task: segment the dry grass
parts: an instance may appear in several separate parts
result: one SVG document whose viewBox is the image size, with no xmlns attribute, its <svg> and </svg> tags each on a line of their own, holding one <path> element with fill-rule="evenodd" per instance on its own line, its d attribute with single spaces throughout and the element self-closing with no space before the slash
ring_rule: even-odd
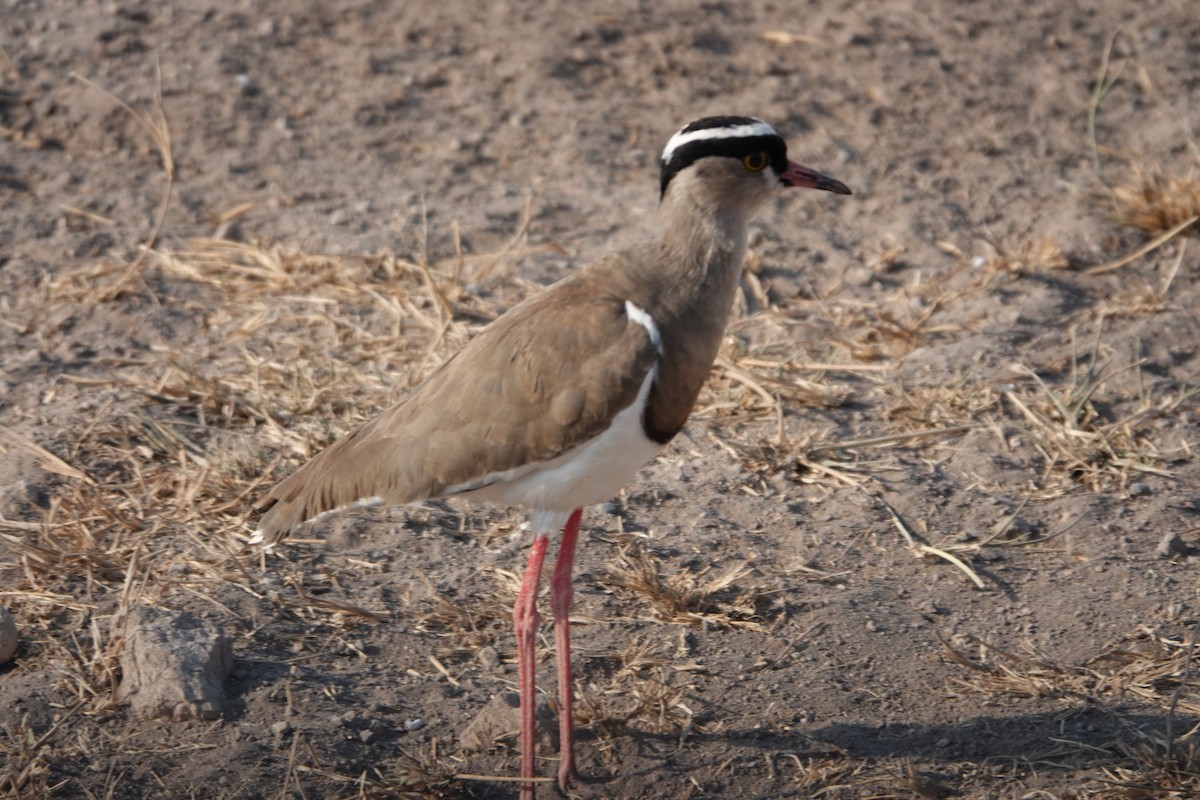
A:
<svg viewBox="0 0 1200 800">
<path fill-rule="evenodd" d="M 987 263 L 987 268 L 1019 275 L 1030 275 L 1067 269 L 1070 265 L 1069 259 L 1057 241 L 1047 235 L 1034 239 L 1023 239 L 1014 246 L 1009 246 L 992 237 L 987 239 L 992 249 L 992 254 Z"/>
<path fill-rule="evenodd" d="M 1013 653 L 982 641 L 961 637 L 956 647 L 942 640 L 948 659 L 969 671 L 960 684 L 969 690 L 995 697 L 1033 698 L 1053 702 L 1066 711 L 1076 708 L 1096 708 L 1115 721 L 1123 732 L 1119 739 L 1101 749 L 1080 742 L 1075 756 L 1094 761 L 1103 753 L 1098 777 L 1081 784 L 1082 796 L 1093 798 L 1190 798 L 1200 791 L 1200 725 L 1192 725 L 1200 712 L 1200 653 L 1196 652 L 1194 630 L 1187 640 L 1143 627 L 1126 640 L 1080 664 L 1064 664 L 1028 645 L 1024 654 Z M 1134 703 L 1159 707 L 1166 713 L 1164 728 L 1126 721 L 1121 709 Z M 961 647 L 976 644 L 980 656 L 974 660 L 961 652 Z M 1192 722 L 1180 725 L 1179 714 L 1187 715 Z"/>
<path fill-rule="evenodd" d="M 992 695 L 1028 698 L 1053 698 L 1072 704 L 1079 701 L 1090 702 L 1124 703 L 1137 699 L 1162 708 L 1191 715 L 1200 715 L 1200 656 L 1189 641 L 1143 628 L 1118 645 L 1100 653 L 1081 664 L 1063 664 L 1027 645 L 1027 654 L 1017 654 L 968 636 L 958 647 L 943 641 L 948 657 L 955 663 L 970 671 L 963 684 L 975 691 Z M 981 655 L 976 659 L 969 658 L 959 648 L 974 644 Z M 1182 740 L 1190 739 L 1194 732 L 1179 731 Z"/>
<path fill-rule="evenodd" d="M 1108 217 L 1117 224 L 1137 229 L 1154 236 L 1185 226 L 1179 233 L 1186 235 L 1196 235 L 1200 228 L 1195 224 L 1200 214 L 1200 174 L 1195 166 L 1182 175 L 1169 174 L 1162 166 L 1139 164 L 1130 168 L 1122 179 L 1098 195 Z"/>
<path fill-rule="evenodd" d="M 357 568 L 330 566 L 301 546 L 278 552 L 267 580 L 243 549 L 248 530 L 244 514 L 261 485 L 356 424 L 396 385 L 401 389 L 419 380 L 530 286 L 504 276 L 504 264 L 533 252 L 516 239 L 504 252 L 478 257 L 459 255 L 433 265 L 392 256 L 336 257 L 302 253 L 277 246 L 198 240 L 185 252 L 153 252 L 147 262 L 183 290 L 173 301 L 203 323 L 195 339 L 106 365 L 101 372 L 67 377 L 78 385 L 110 397 L 87 426 L 48 446 L 7 435 L 0 448 L 23 450 L 57 478 L 48 509 L 26 519 L 0 520 L 0 571 L 6 587 L 3 598 L 30 639 L 23 662 L 30 670 L 53 665 L 61 689 L 87 715 L 112 710 L 121 641 L 108 633 L 111 620 L 134 602 L 173 605 L 199 601 L 236 620 L 242 616 L 220 598 L 227 586 L 274 606 L 275 612 L 336 633 L 388 615 L 339 596 L 339 574 Z M 57 278 L 22 298 L 29 319 L 127 298 L 135 270 L 120 264 L 95 264 Z M 46 794 L 49 749 L 61 734 L 57 726 L 37 742 L 17 721 L 1 733 L 0 752 L 8 766 L 0 775 L 17 798 Z M 404 796 L 468 796 L 433 769 L 410 769 L 393 787 Z M 356 781 L 324 769 L 310 748 L 300 751 L 287 778 L 299 792 L 311 780 L 353 787 Z M 487 299 L 465 288 L 465 280 L 486 281 Z M 377 775 L 352 792 L 368 797 L 381 779 Z M 107 778 L 113 788 L 121 786 L 122 774 Z"/>
<path fill-rule="evenodd" d="M 447 598 L 431 588 L 432 599 L 429 609 L 420 614 L 417 621 L 417 628 L 440 634 L 444 643 L 437 654 L 442 658 L 460 660 L 473 658 L 481 648 L 503 642 L 505 651 L 511 651 L 515 662 L 515 646 L 512 640 L 512 612 L 520 582 L 515 574 L 502 570 L 492 570 L 495 581 L 494 590 L 481 596 Z"/>
<path fill-rule="evenodd" d="M 969 374 L 964 374 L 951 383 L 906 387 L 899 383 L 885 387 L 885 394 L 893 400 L 885 411 L 885 417 L 899 431 L 916 431 L 978 423 L 999 410 L 1000 397 L 994 387 L 984 382 L 973 380 Z"/>
<path fill-rule="evenodd" d="M 1104 386 L 1123 373 L 1137 370 L 1140 365 L 1108 367 L 1095 350 L 1085 363 L 1073 362 L 1068 380 L 1056 389 L 1030 368 L 1020 364 L 1014 368 L 1022 382 L 1000 388 L 1006 404 L 1042 458 L 1043 467 L 1035 493 L 1042 498 L 1058 496 L 1081 484 L 1092 492 L 1123 488 L 1133 475 L 1146 474 L 1171 475 L 1167 465 L 1177 459 L 1190 459 L 1190 446 L 1185 442 L 1170 448 L 1160 445 L 1162 429 L 1157 420 L 1173 416 L 1180 406 L 1194 401 L 1196 387 L 1182 386 L 1178 391 L 1159 397 L 1141 395 L 1109 404 L 1111 408 L 1129 408 L 1122 413 L 1103 413 L 1097 405 Z"/>
<path fill-rule="evenodd" d="M 605 566 L 605 574 L 600 580 L 601 586 L 611 592 L 648 603 L 652 618 L 661 622 L 694 625 L 700 624 L 760 630 L 783 612 L 783 588 L 775 583 L 763 581 L 749 561 L 743 560 L 732 564 L 710 565 L 695 569 L 666 564 L 641 543 L 637 537 L 629 536 L 621 546 L 615 559 Z"/>
<path fill-rule="evenodd" d="M 1121 181 L 1113 185 L 1104 185 L 1095 192 L 1095 200 L 1105 216 L 1118 225 L 1134 228 L 1150 234 L 1153 238 L 1126 255 L 1111 262 L 1089 268 L 1086 274 L 1097 275 L 1115 271 L 1132 263 L 1179 237 L 1195 236 L 1200 227 L 1200 178 L 1195 164 L 1182 176 L 1169 175 L 1161 166 L 1138 163 L 1132 166 Z M 1183 261 L 1187 239 L 1180 239 L 1176 262 L 1157 294 L 1165 296 Z"/>
</svg>

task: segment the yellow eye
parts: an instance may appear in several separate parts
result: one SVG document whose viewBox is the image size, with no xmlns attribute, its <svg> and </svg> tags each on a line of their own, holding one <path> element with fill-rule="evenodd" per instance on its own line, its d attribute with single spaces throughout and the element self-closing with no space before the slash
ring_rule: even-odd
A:
<svg viewBox="0 0 1200 800">
<path fill-rule="evenodd" d="M 755 172 L 760 172 L 765 169 L 769 161 L 765 152 L 756 152 L 743 157 L 742 162 L 744 166 L 748 171 Z"/>
</svg>

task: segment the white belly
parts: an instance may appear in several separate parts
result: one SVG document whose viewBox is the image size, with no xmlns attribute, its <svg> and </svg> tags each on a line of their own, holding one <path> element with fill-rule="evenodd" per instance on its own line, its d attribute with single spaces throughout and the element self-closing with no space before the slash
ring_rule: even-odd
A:
<svg viewBox="0 0 1200 800">
<path fill-rule="evenodd" d="M 616 494 L 635 476 L 639 469 L 661 451 L 663 446 L 645 436 L 642 420 L 646 400 L 657 372 L 656 365 L 647 374 L 634 402 L 615 416 L 611 425 L 597 437 L 551 460 L 534 464 L 489 477 L 493 482 L 480 488 L 463 492 L 459 497 L 488 501 L 504 505 L 522 505 L 538 517 L 540 512 L 549 512 L 550 517 L 565 516 L 575 509 L 607 500 Z"/>
</svg>

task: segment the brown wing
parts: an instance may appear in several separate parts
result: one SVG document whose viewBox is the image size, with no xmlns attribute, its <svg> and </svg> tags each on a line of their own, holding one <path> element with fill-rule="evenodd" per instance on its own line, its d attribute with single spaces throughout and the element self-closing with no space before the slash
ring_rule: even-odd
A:
<svg viewBox="0 0 1200 800">
<path fill-rule="evenodd" d="M 632 403 L 657 354 L 646 329 L 627 316 L 624 298 L 595 295 L 595 284 L 580 277 L 566 280 L 522 303 L 500 318 L 403 400 L 312 459 L 255 505 L 264 512 L 258 532 L 266 542 L 277 541 L 299 524 L 322 513 L 375 496 L 394 506 L 443 494 L 447 488 L 482 482 L 490 475 L 552 458 L 600 433 L 615 414 Z"/>
</svg>

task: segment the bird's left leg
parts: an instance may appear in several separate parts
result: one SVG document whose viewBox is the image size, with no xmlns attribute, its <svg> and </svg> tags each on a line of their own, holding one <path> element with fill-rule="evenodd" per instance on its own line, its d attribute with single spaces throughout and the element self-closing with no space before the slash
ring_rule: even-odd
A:
<svg viewBox="0 0 1200 800">
<path fill-rule="evenodd" d="M 556 653 L 559 734 L 560 738 L 558 780 L 560 788 L 566 792 L 575 773 L 573 746 L 572 689 L 572 674 L 570 656 L 570 645 L 569 612 L 573 595 L 572 574 L 574 556 L 582 509 L 576 509 L 570 516 L 563 529 L 561 544 L 551 580 L 551 604 L 554 626 Z"/>
</svg>

